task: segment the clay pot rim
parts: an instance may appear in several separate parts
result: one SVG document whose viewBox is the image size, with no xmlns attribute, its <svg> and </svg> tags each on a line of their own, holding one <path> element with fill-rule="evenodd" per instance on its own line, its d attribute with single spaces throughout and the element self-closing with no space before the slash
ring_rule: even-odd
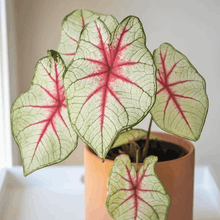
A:
<svg viewBox="0 0 220 220">
<path fill-rule="evenodd" d="M 180 158 L 174 159 L 173 160 L 157 162 L 157 163 L 162 164 L 166 164 L 174 162 L 181 162 L 179 161 L 186 159 L 184 158 L 190 157 L 190 155 L 194 154 L 195 150 L 194 145 L 188 140 L 184 138 L 168 133 L 165 132 L 151 131 L 152 134 L 159 135 L 160 137 L 160 135 L 164 136 L 164 135 L 168 137 L 174 137 L 178 142 L 178 140 L 186 144 L 183 144 L 185 145 L 178 143 L 178 145 L 179 145 L 189 152 L 184 156 Z M 88 151 L 91 156 L 97 159 L 97 158 L 101 160 L 97 155 L 93 153 L 87 145 L 85 145 L 86 150 Z M 113 163 L 114 161 L 109 159 L 105 159 L 105 163 Z M 167 142 L 167 140 L 164 140 L 163 138 L 161 139 Z M 172 141 L 169 143 L 174 143 L 174 141 Z M 144 163 L 140 163 L 138 164 L 142 164 Z M 167 138 L 165 139 L 170 139 L 168 138 Z M 133 163 L 131 164 L 136 164 L 134 163 Z"/>
</svg>

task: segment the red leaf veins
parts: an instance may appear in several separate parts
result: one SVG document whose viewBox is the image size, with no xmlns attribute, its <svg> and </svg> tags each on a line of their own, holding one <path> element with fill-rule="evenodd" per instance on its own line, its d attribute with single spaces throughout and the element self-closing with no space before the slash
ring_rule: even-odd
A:
<svg viewBox="0 0 220 220">
<path fill-rule="evenodd" d="M 134 209 L 135 216 L 134 217 L 135 220 L 138 218 L 138 211 L 140 202 L 142 202 L 148 206 L 152 209 L 154 208 L 142 198 L 141 199 L 141 194 L 151 192 L 151 193 L 156 191 L 152 190 L 144 189 L 142 187 L 144 178 L 146 178 L 151 175 L 146 175 L 146 172 L 148 168 L 148 166 L 144 169 L 142 175 L 139 174 L 139 171 L 136 172 L 136 176 L 134 177 L 132 177 L 129 169 L 126 164 L 126 170 L 128 177 L 128 179 L 120 175 L 121 178 L 129 183 L 129 188 L 121 188 L 118 190 L 123 191 L 128 191 L 132 193 L 132 195 L 131 195 L 123 201 L 120 205 L 122 205 L 126 202 L 133 199 L 134 205 L 131 209 Z"/>
<path fill-rule="evenodd" d="M 38 124 L 42 124 L 42 127 L 41 132 L 38 139 L 31 162 L 32 162 L 36 152 L 39 145 L 46 133 L 49 127 L 50 126 L 51 126 L 60 144 L 60 140 L 58 134 L 55 124 L 55 118 L 58 116 L 63 123 L 65 127 L 69 130 L 68 126 L 67 125 L 62 116 L 61 111 L 64 108 L 66 108 L 65 99 L 64 88 L 63 83 L 61 79 L 61 75 L 62 74 L 58 73 L 57 66 L 57 64 L 54 59 L 54 64 L 55 78 L 53 78 L 46 68 L 44 68 L 48 76 L 53 83 L 55 88 L 50 91 L 47 89 L 41 86 L 40 87 L 50 98 L 51 102 L 46 105 L 28 105 L 27 107 L 46 109 L 50 113 L 48 117 L 45 119 L 35 123 L 31 124 L 27 127 L 33 126 Z M 50 92 L 53 91 L 54 93 Z"/>
<path fill-rule="evenodd" d="M 115 98 L 116 101 L 124 108 L 117 94 L 111 87 L 111 83 L 116 80 L 120 80 L 127 83 L 134 85 L 140 88 L 140 86 L 134 82 L 133 82 L 127 77 L 121 74 L 121 68 L 124 66 L 130 66 L 138 64 L 140 62 L 123 61 L 121 55 L 122 51 L 128 46 L 134 42 L 131 42 L 125 45 L 122 45 L 122 41 L 124 37 L 128 30 L 125 26 L 116 44 L 113 48 L 113 46 L 104 42 L 102 37 L 100 27 L 96 26 L 98 34 L 99 41 L 99 45 L 95 45 L 91 43 L 94 46 L 99 50 L 102 55 L 102 60 L 96 60 L 87 58 L 86 60 L 90 62 L 99 66 L 99 71 L 94 72 L 83 78 L 79 79 L 80 80 L 97 76 L 99 76 L 99 84 L 95 90 L 87 96 L 87 98 L 83 105 L 92 97 L 96 94 L 100 93 L 102 98 L 101 99 L 100 121 L 101 131 L 102 133 L 104 121 L 105 116 L 106 104 L 108 100 L 108 94 Z"/>
<path fill-rule="evenodd" d="M 166 67 L 165 63 L 167 52 L 167 50 L 166 49 L 164 56 L 163 55 L 161 51 L 160 50 L 160 54 L 161 64 L 160 62 L 161 68 L 158 69 L 157 73 L 157 82 L 163 87 L 156 93 L 158 94 L 164 91 L 168 94 L 168 98 L 164 109 L 164 116 L 166 113 L 166 111 L 169 104 L 171 100 L 176 108 L 177 108 L 178 112 L 182 117 L 186 123 L 190 130 L 192 130 L 186 117 L 184 113 L 188 111 L 184 110 L 183 110 L 177 98 L 188 99 L 196 100 L 194 98 L 187 96 L 177 94 L 175 90 L 172 88 L 179 84 L 183 84 L 187 82 L 189 82 L 192 80 L 187 80 L 177 81 L 173 83 L 171 83 L 169 82 L 171 74 L 173 73 L 178 63 L 179 62 L 174 63 L 174 64 L 170 70 L 168 71 Z"/>
</svg>

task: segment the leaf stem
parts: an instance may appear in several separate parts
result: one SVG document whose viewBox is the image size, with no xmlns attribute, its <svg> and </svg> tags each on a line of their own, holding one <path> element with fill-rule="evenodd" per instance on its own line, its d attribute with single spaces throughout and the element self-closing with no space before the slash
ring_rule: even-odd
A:
<svg viewBox="0 0 220 220">
<path fill-rule="evenodd" d="M 142 156 L 142 160 L 144 160 L 147 155 L 148 150 L 149 146 L 149 140 L 151 128 L 153 119 L 151 115 L 149 126 L 148 129 L 148 131 L 147 136 L 144 148 L 143 149 Z"/>
<path fill-rule="evenodd" d="M 138 171 L 138 163 L 139 163 L 138 159 L 139 149 L 137 149 L 136 152 L 136 171 Z"/>
</svg>

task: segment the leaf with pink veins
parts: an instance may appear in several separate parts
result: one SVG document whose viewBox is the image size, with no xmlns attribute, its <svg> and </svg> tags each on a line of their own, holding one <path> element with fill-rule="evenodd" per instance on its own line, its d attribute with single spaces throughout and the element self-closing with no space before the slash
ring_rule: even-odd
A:
<svg viewBox="0 0 220 220">
<path fill-rule="evenodd" d="M 170 198 L 165 189 L 163 185 L 157 176 L 154 170 L 155 165 L 158 159 L 154 156 L 150 156 L 145 159 L 142 165 L 137 172 L 135 165 L 131 165 L 130 157 L 124 154 L 119 156 L 115 159 L 111 170 L 109 175 L 108 186 L 108 193 L 106 202 L 106 206 L 109 213 L 114 220 L 153 220 L 166 220 L 168 215 L 168 210 L 170 206 Z"/>
<path fill-rule="evenodd" d="M 152 57 L 145 45 L 145 34 L 141 23 L 139 19 L 133 16 L 129 16 L 122 21 L 117 27 L 113 36 L 103 21 L 98 19 L 86 25 L 81 35 L 76 54 L 73 62 L 64 76 L 64 83 L 67 100 L 69 115 L 72 125 L 82 140 L 95 151 L 100 158 L 105 158 L 117 136 L 120 132 L 137 124 L 146 116 L 154 103 L 155 99 L 156 89 L 155 68 Z"/>
<path fill-rule="evenodd" d="M 83 9 L 77 9 L 70 13 L 63 19 L 61 27 L 61 39 L 58 48 L 58 50 L 62 57 L 67 67 L 68 67 L 71 62 L 73 61 L 81 32 L 85 25 L 90 22 L 95 20 L 95 19 L 99 18 L 108 26 L 111 33 L 114 31 L 118 24 L 118 21 L 111 15 L 106 15 L 94 12 L 89 10 Z"/>
<path fill-rule="evenodd" d="M 205 81 L 203 78 L 185 56 L 168 43 L 163 43 L 159 48 L 154 51 L 153 56 L 157 69 L 157 96 L 155 104 L 151 111 L 151 114 L 155 123 L 162 129 L 173 134 L 195 141 L 199 139 L 206 117 L 208 109 L 208 98 L 206 92 L 206 86 Z"/>
<path fill-rule="evenodd" d="M 148 132 L 144 130 L 140 129 L 132 129 L 125 131 L 121 132 L 111 148 L 111 149 L 127 144 L 138 141 L 147 137 Z M 161 140 L 160 138 L 154 135 L 150 134 L 149 139 L 152 140 Z"/>
<path fill-rule="evenodd" d="M 68 157 L 77 146 L 78 139 L 76 134 L 71 127 L 71 126 L 68 116 L 63 85 L 62 76 L 65 70 L 65 66 L 59 54 L 54 51 L 48 51 L 48 56 L 39 60 L 35 68 L 34 76 L 28 91 L 20 95 L 15 101 L 11 109 L 11 118 L 12 132 L 15 140 L 19 147 L 24 170 L 24 175 L 26 176 L 38 169 L 61 162 Z"/>
</svg>

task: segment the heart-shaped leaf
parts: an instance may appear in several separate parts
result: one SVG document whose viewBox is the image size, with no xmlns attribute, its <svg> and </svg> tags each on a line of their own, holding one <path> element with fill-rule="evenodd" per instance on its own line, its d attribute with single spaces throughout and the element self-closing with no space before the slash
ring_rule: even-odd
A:
<svg viewBox="0 0 220 220">
<path fill-rule="evenodd" d="M 30 87 L 28 91 L 20 95 L 15 101 L 11 109 L 11 117 L 12 131 L 14 138 L 18 145 L 20 150 L 25 176 L 36 170 L 62 161 L 70 155 L 77 145 L 77 135 L 72 129 L 69 120 L 65 101 L 64 88 L 62 80 L 62 75 L 65 70 L 65 66 L 61 58 L 57 52 L 53 51 L 48 51 L 48 56 L 39 60 L 35 68 L 34 76 Z"/>
<path fill-rule="evenodd" d="M 140 122 L 147 114 L 151 108 L 155 100 L 156 87 L 155 72 L 155 68 L 152 57 L 145 45 L 145 35 L 143 28 L 139 19 L 130 15 L 122 21 L 115 30 L 114 35 L 112 35 L 105 23 L 98 19 L 85 26 L 81 35 L 74 61 L 65 75 L 64 79 L 64 83 L 70 119 L 74 128 L 82 140 L 93 149 L 100 158 L 105 158 L 108 152 L 116 138 L 118 133 Z"/>
<path fill-rule="evenodd" d="M 187 58 L 168 43 L 164 43 L 159 48 L 154 51 L 153 55 L 155 63 L 158 69 L 157 72 L 157 84 L 158 82 L 157 96 L 155 104 L 151 111 L 151 114 L 155 123 L 162 129 L 166 131 L 188 139 L 195 141 L 199 139 L 206 117 L 208 109 L 208 98 L 206 92 L 205 80 L 203 78 L 192 65 Z"/>
<path fill-rule="evenodd" d="M 85 10 L 79 9 L 72 12 L 66 16 L 65 17 L 62 22 L 61 29 L 61 40 L 58 47 L 58 51 L 59 51 L 67 67 L 69 66 L 69 65 L 73 60 L 76 50 L 77 47 L 80 34 L 85 25 L 90 22 L 96 20 L 94 19 L 100 18 L 108 27 L 111 33 L 114 31 L 118 24 L 118 21 L 111 15 L 107 15 L 101 14 L 84 9 Z"/>
<path fill-rule="evenodd" d="M 113 145 L 111 149 L 124 145 L 130 143 L 143 139 L 143 137 L 147 137 L 147 131 L 140 129 L 132 129 L 130 130 L 121 132 L 116 140 Z M 154 140 L 162 140 L 154 135 L 150 134 L 150 135 L 149 139 Z"/>
<path fill-rule="evenodd" d="M 124 219 L 129 220 L 153 220 L 167 220 L 168 211 L 170 204 L 170 198 L 165 189 L 163 185 L 157 176 L 154 170 L 155 165 L 157 161 L 157 157 L 153 156 L 150 156 L 145 159 L 143 164 L 137 172 L 135 166 L 131 164 L 130 160 L 128 155 L 123 154 L 119 156 L 115 159 L 111 170 L 109 175 L 108 188 L 108 193 L 106 202 L 106 206 L 111 217 L 116 220 L 120 220 Z"/>
</svg>

